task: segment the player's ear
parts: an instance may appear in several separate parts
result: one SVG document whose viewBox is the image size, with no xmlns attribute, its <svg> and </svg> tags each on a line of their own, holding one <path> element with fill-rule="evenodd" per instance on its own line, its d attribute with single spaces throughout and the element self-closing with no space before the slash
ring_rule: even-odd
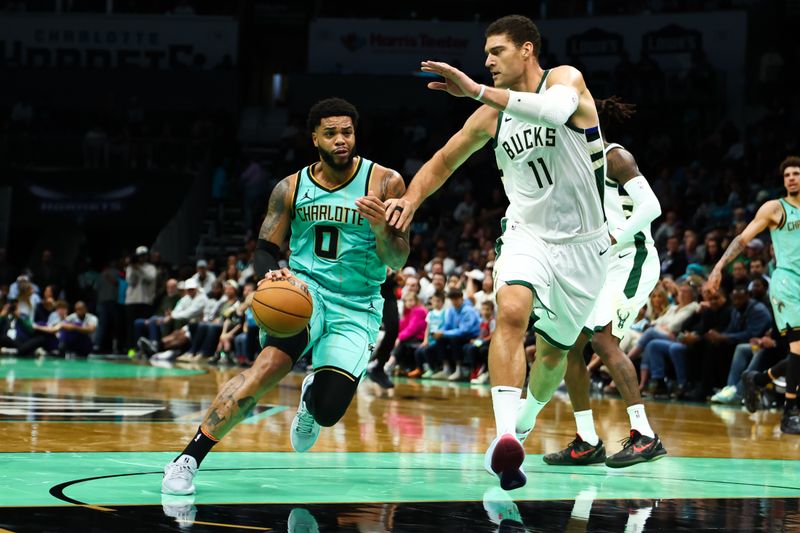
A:
<svg viewBox="0 0 800 533">
<path fill-rule="evenodd" d="M 312 141 L 315 147 L 318 147 L 317 135 L 315 131 L 312 131 L 311 136 L 312 134 Z"/>
</svg>

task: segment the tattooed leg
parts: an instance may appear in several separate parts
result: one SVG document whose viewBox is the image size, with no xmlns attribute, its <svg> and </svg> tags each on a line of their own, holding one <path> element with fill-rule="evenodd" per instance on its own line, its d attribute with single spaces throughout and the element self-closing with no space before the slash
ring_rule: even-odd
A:
<svg viewBox="0 0 800 533">
<path fill-rule="evenodd" d="M 288 374 L 293 365 L 291 358 L 283 352 L 273 347 L 268 347 L 263 350 L 252 367 L 244 371 L 224 384 L 205 416 L 201 426 L 203 430 L 216 439 L 220 439 L 249 414 L 261 396 L 270 390 Z"/>
</svg>

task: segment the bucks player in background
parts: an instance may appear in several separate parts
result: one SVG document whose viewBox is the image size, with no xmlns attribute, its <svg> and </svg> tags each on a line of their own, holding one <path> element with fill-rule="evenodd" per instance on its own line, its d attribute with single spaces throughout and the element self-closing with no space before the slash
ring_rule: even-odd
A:
<svg viewBox="0 0 800 533">
<path fill-rule="evenodd" d="M 487 28 L 485 50 L 495 89 L 478 84 L 462 72 L 445 63 L 424 61 L 422 70 L 445 78 L 427 86 L 460 97 L 469 96 L 485 104 L 472 114 L 461 129 L 419 170 L 402 199 L 388 202 L 387 212 L 394 227 L 406 229 L 415 210 L 471 155 L 491 140 L 510 205 L 501 224 L 504 233 L 498 242 L 499 254 L 494 269 L 497 305 L 497 325 L 488 354 L 497 434 L 485 453 L 485 467 L 500 478 L 501 487 L 507 490 L 523 486 L 527 480 L 521 469 L 525 451 L 514 433 L 526 367 L 523 343 L 530 315 L 536 315 L 536 356 L 531 372 L 525 415 L 532 427 L 534 418 L 552 396 L 564 376 L 567 352 L 577 339 L 604 281 L 610 241 L 602 206 L 604 163 L 603 146 L 594 101 L 579 71 L 567 65 L 544 71 L 537 60 L 542 41 L 536 25 L 526 17 L 514 15 L 498 19 Z"/>
<path fill-rule="evenodd" d="M 753 221 L 739 235 L 734 238 L 710 274 L 708 283 L 715 291 L 720 285 L 723 268 L 743 252 L 750 241 L 763 231 L 769 229 L 772 241 L 777 267 L 771 279 L 769 291 L 775 322 L 781 335 L 785 337 L 789 344 L 790 352 L 787 358 L 785 406 L 781 424 L 781 432 L 800 435 L 800 410 L 798 406 L 797 394 L 800 383 L 800 156 L 787 158 L 779 165 L 787 195 L 780 199 L 767 201 L 758 210 Z"/>
<path fill-rule="evenodd" d="M 344 100 L 333 98 L 318 102 L 309 111 L 308 124 L 314 145 L 318 148 L 321 160 L 280 181 L 271 193 L 267 214 L 261 227 L 255 259 L 256 277 L 263 280 L 289 279 L 307 288 L 313 299 L 313 314 L 306 330 L 290 338 L 273 338 L 262 332 L 262 349 L 253 366 L 224 384 L 195 435 L 181 454 L 165 467 L 162 492 L 173 494 L 192 494 L 195 490 L 193 479 L 197 468 L 210 449 L 252 410 L 260 397 L 275 386 L 291 369 L 294 363 L 313 346 L 314 371 L 303 380 L 299 409 L 291 425 L 291 444 L 296 451 L 303 452 L 313 447 L 322 426 L 332 426 L 343 416 L 365 371 L 381 323 L 383 301 L 379 293 L 388 267 L 401 269 L 409 254 L 408 234 L 389 227 L 385 220 L 384 203 L 387 199 L 401 197 L 405 190 L 404 181 L 396 172 L 356 155 L 355 131 L 358 123 L 358 114 L 354 106 Z M 289 269 L 279 269 L 280 247 L 291 232 Z"/>
<path fill-rule="evenodd" d="M 649 226 L 661 213 L 660 204 L 647 181 L 642 175 L 632 154 L 619 144 L 610 143 L 605 145 L 606 171 L 604 205 L 613 244 L 605 283 L 596 301 L 592 315 L 569 354 L 565 378 L 577 426 L 576 438 L 563 450 L 543 456 L 545 462 L 554 465 L 585 465 L 605 462 L 609 467 L 623 467 L 665 456 L 666 452 L 660 440 L 649 425 L 638 384 L 635 367 L 618 345 L 647 301 L 660 276 L 660 263 Z M 596 432 L 589 396 L 589 376 L 583 355 L 584 347 L 590 338 L 594 350 L 609 370 L 626 404 L 631 426 L 630 435 L 620 452 L 606 459 L 605 447 Z M 633 113 L 633 106 L 612 99 L 597 101 L 597 108 L 604 127 L 623 120 Z M 527 426 L 518 427 L 517 431 L 524 440 L 530 430 Z"/>
</svg>

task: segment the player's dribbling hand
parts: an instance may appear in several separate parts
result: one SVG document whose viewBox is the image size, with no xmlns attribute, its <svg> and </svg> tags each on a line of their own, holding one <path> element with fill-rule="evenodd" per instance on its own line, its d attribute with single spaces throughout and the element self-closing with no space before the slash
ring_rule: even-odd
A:
<svg viewBox="0 0 800 533">
<path fill-rule="evenodd" d="M 263 284 L 273 281 L 286 280 L 291 280 L 296 282 L 300 284 L 305 287 L 307 287 L 307 284 L 301 280 L 295 277 L 291 271 L 287 268 L 283 268 L 271 271 L 265 274 L 264 278 L 258 282 L 258 289 L 262 288 Z"/>
<path fill-rule="evenodd" d="M 445 91 L 454 96 L 459 97 L 474 97 L 480 92 L 480 85 L 464 73 L 447 63 L 428 60 L 421 62 L 421 71 L 432 73 L 442 76 L 446 80 L 443 82 L 431 82 L 427 85 L 429 89 Z"/>
<path fill-rule="evenodd" d="M 412 203 L 402 198 L 392 198 L 385 201 L 385 218 L 389 226 L 393 227 L 403 232 L 407 231 L 415 211 L 415 209 Z"/>
</svg>

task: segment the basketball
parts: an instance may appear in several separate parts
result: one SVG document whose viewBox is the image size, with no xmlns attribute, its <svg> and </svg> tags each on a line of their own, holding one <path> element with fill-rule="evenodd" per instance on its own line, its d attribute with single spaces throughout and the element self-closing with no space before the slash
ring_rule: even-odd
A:
<svg viewBox="0 0 800 533">
<path fill-rule="evenodd" d="M 277 337 L 290 337 L 300 332 L 308 325 L 313 309 L 313 304 L 311 296 L 305 286 L 295 280 L 285 280 L 267 281 L 255 292 L 252 302 L 252 310 L 255 319 L 268 334 Z"/>
</svg>

